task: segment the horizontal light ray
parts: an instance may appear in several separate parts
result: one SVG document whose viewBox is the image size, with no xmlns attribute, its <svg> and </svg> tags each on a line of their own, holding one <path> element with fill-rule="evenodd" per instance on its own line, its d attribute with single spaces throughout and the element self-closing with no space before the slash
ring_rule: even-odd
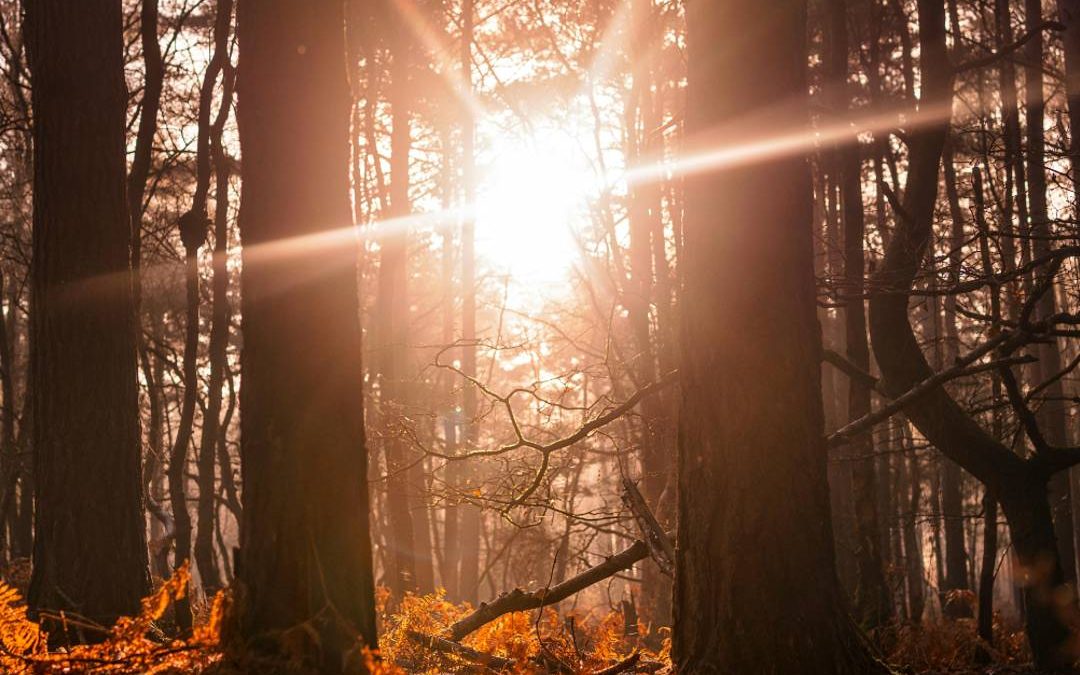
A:
<svg viewBox="0 0 1080 675">
<path fill-rule="evenodd" d="M 939 123 L 951 116 L 951 103 L 932 109 L 926 109 L 906 120 L 902 120 L 899 113 L 893 112 L 866 116 L 822 127 L 800 129 L 778 135 L 767 135 L 760 138 L 735 142 L 728 140 L 737 136 L 736 132 L 722 129 L 688 141 L 688 145 L 703 145 L 706 149 L 685 153 L 673 160 L 664 160 L 628 168 L 620 180 L 631 186 L 666 180 L 672 177 L 684 176 L 808 153 L 819 145 L 848 140 L 858 133 L 879 133 L 902 127 L 910 130 Z"/>
</svg>

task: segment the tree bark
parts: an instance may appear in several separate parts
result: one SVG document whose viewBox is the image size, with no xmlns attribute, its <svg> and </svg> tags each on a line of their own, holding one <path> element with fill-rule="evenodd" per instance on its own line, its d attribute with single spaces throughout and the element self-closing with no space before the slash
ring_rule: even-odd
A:
<svg viewBox="0 0 1080 675">
<path fill-rule="evenodd" d="M 812 194 L 806 157 L 795 155 L 750 159 L 744 164 L 687 176 L 681 372 L 682 390 L 678 456 L 678 537 L 674 601 L 673 660 L 679 672 L 834 673 L 884 672 L 868 652 L 845 608 L 836 574 L 829 509 L 820 376 L 821 336 L 815 313 L 811 227 Z M 806 87 L 806 4 L 795 0 L 772 3 L 719 3 L 697 0 L 687 4 L 689 76 L 687 110 L 687 143 L 722 143 L 807 130 Z"/>
<path fill-rule="evenodd" d="M 364 436 L 361 347 L 357 277 L 358 246 L 352 226 L 349 198 L 349 93 L 345 61 L 343 3 L 338 0 L 240 0 L 237 11 L 240 58 L 238 69 L 238 118 L 244 173 L 244 188 L 240 216 L 243 264 L 241 279 L 244 342 L 241 435 L 244 509 L 242 514 L 234 615 L 229 644 L 279 656 L 285 652 L 326 674 L 364 668 L 356 641 L 377 648 L 369 518 L 367 459 Z M 304 623 L 318 639 L 285 642 L 284 631 Z"/>
<path fill-rule="evenodd" d="M 140 447 L 136 366 L 136 330 L 129 254 L 132 237 L 126 198 L 125 129 L 127 94 L 124 77 L 122 8 L 119 0 L 96 0 L 72 4 L 61 0 L 34 0 L 26 3 L 25 28 L 31 73 L 34 116 L 34 230 L 32 274 L 31 365 L 36 501 L 34 563 L 28 602 L 36 610 L 65 610 L 108 626 L 119 616 L 138 612 L 141 598 L 150 590 L 140 483 Z M 48 621 L 52 641 L 91 639 L 101 636 L 75 635 Z"/>
</svg>

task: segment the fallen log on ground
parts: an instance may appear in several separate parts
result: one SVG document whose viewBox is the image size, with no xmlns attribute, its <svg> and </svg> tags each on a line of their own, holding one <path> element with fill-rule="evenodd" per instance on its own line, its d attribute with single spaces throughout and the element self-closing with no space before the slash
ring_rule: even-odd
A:
<svg viewBox="0 0 1080 675">
<path fill-rule="evenodd" d="M 445 638 L 429 635 L 411 629 L 408 633 L 409 637 L 424 646 L 434 650 L 454 655 L 489 668 L 497 672 L 510 669 L 516 664 L 513 660 L 485 653 L 462 644 Z"/>
<path fill-rule="evenodd" d="M 598 582 L 632 566 L 649 555 L 649 548 L 643 541 L 635 541 L 631 546 L 608 558 L 603 562 L 555 586 L 530 592 L 517 588 L 501 595 L 490 603 L 482 603 L 475 611 L 453 624 L 450 629 L 450 640 L 457 642 L 479 628 L 505 614 L 518 611 L 526 611 L 554 604 Z"/>
</svg>

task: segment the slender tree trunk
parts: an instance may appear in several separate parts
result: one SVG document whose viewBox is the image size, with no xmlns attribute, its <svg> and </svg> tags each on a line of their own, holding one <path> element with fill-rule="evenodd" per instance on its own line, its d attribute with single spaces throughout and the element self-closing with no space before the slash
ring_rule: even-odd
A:
<svg viewBox="0 0 1080 675">
<path fill-rule="evenodd" d="M 410 506 L 410 486 L 403 427 L 408 424 L 408 314 L 407 280 L 408 276 L 408 227 L 399 221 L 410 214 L 411 101 L 413 96 L 411 78 L 411 51 L 414 47 L 409 28 L 402 17 L 393 17 L 394 40 L 391 55 L 390 94 L 392 122 L 390 172 L 390 221 L 380 238 L 380 257 L 377 305 L 378 360 L 382 443 L 386 465 L 385 495 L 389 528 L 386 533 L 392 556 L 392 565 L 388 572 L 388 586 L 397 598 L 417 588 L 416 534 Z"/>
<path fill-rule="evenodd" d="M 240 215 L 243 261 L 241 277 L 244 342 L 241 435 L 244 509 L 242 514 L 234 615 L 226 641 L 233 647 L 299 658 L 324 674 L 364 669 L 357 642 L 377 648 L 369 518 L 367 459 L 364 435 L 361 348 L 357 278 L 358 246 L 351 224 L 349 197 L 349 94 L 345 58 L 343 3 L 329 0 L 240 0 L 237 11 L 240 58 L 238 73 L 238 121 L 244 165 L 244 189 Z M 285 642 L 282 632 L 303 624 L 317 639 Z"/>
<path fill-rule="evenodd" d="M 942 457 L 941 508 L 944 520 L 945 548 L 945 583 L 943 587 L 946 599 L 942 606 L 946 615 L 955 618 L 970 616 L 970 605 L 965 602 L 949 602 L 948 592 L 969 589 L 967 570 L 968 555 L 964 537 L 963 487 L 961 470 L 951 459 Z M 953 152 L 952 138 L 946 140 L 943 153 L 943 166 L 951 223 L 949 242 L 949 282 L 954 285 L 959 283 L 965 237 L 963 212 L 960 206 Z M 944 363 L 953 363 L 960 355 L 960 343 L 957 322 L 957 298 L 950 294 L 945 297 L 943 305 L 945 330 Z"/>
<path fill-rule="evenodd" d="M 129 252 L 132 238 L 125 189 L 125 127 L 127 96 L 124 75 L 121 1 L 97 0 L 72 4 L 61 0 L 36 0 L 26 3 L 25 28 L 33 86 L 35 179 L 32 291 L 31 363 L 36 502 L 34 564 L 28 601 L 35 610 L 67 610 L 108 626 L 119 615 L 136 613 L 149 586 L 141 491 L 135 320 Z M 57 642 L 101 638 L 50 623 L 50 639 Z"/>
<path fill-rule="evenodd" d="M 906 473 L 907 481 L 906 487 L 908 500 L 904 511 L 901 515 L 902 523 L 905 567 L 907 578 L 909 621 L 915 624 L 921 623 L 925 605 L 924 565 L 922 540 L 919 534 L 918 521 L 921 498 L 921 487 L 922 475 L 920 462 L 916 451 L 908 446 L 906 454 L 907 469 Z M 904 430 L 902 440 L 903 445 L 910 445 L 910 438 L 908 432 Z"/>
<path fill-rule="evenodd" d="M 848 449 L 852 459 L 851 468 L 854 520 L 856 577 L 855 614 L 862 624 L 872 628 L 888 623 L 892 613 L 879 542 L 881 538 L 877 508 L 877 485 L 874 463 L 874 447 L 872 434 L 868 431 L 852 439 Z M 844 292 L 850 296 L 844 304 L 846 353 L 849 360 L 865 372 L 870 372 L 870 359 L 866 325 L 864 293 L 864 247 L 865 225 L 862 197 L 862 165 L 858 140 L 853 134 L 835 147 L 835 165 L 839 174 L 843 218 Z M 828 4 L 828 47 L 826 51 L 832 86 L 835 90 L 831 103 L 838 121 L 848 117 L 849 96 L 846 88 L 848 65 L 847 0 L 831 0 Z M 847 418 L 849 422 L 869 414 L 871 410 L 871 390 L 866 384 L 852 378 L 849 385 Z"/>
<path fill-rule="evenodd" d="M 477 373 L 476 322 L 476 305 L 475 221 L 471 214 L 463 220 L 461 245 L 462 265 L 462 371 L 466 377 L 475 377 Z M 481 529 L 481 513 L 478 506 L 466 503 L 460 509 L 459 578 L 460 599 L 475 602 L 478 596 Z M 466 210 L 474 205 L 476 197 L 475 142 L 475 123 L 468 108 L 464 107 L 465 118 L 462 130 L 462 177 Z M 477 393 L 474 387 L 467 383 L 463 391 L 463 447 L 466 452 L 476 450 L 479 441 Z M 472 48 L 474 25 L 474 0 L 463 0 L 463 27 L 461 51 L 463 85 L 470 91 L 472 87 Z M 479 478 L 478 467 L 469 466 L 467 479 L 474 483 Z M 473 489 L 473 485 L 462 485 L 465 490 Z"/>
<path fill-rule="evenodd" d="M 812 195 L 806 157 L 761 158 L 744 165 L 704 171 L 687 178 L 681 379 L 682 389 L 678 459 L 678 538 L 674 603 L 673 659 L 680 672 L 833 673 L 885 672 L 873 661 L 846 611 L 836 574 L 829 509 L 820 376 L 821 337 L 815 314 L 811 229 Z M 689 64 L 687 128 L 690 143 L 722 143 L 806 129 L 806 4 L 787 0 L 779 4 L 692 2 L 687 5 Z M 738 330 L 732 330 L 731 317 L 739 317 Z"/>
<path fill-rule="evenodd" d="M 199 114 L 200 134 L 197 201 L 193 209 L 204 217 L 211 170 L 216 174 L 212 296 L 212 320 L 209 338 L 209 387 L 197 460 L 199 495 L 197 505 L 197 522 L 194 553 L 204 593 L 212 596 L 222 584 L 214 553 L 213 540 L 217 510 L 215 472 L 218 437 L 220 433 L 220 419 L 229 334 L 230 309 L 227 295 L 228 285 L 227 254 L 228 240 L 229 168 L 222 144 L 222 134 L 232 106 L 232 69 L 229 63 L 228 45 L 232 22 L 233 0 L 218 0 L 215 21 L 213 54 L 205 75 L 201 93 Z M 209 110 L 219 73 L 224 73 L 220 108 L 212 124 Z"/>
<path fill-rule="evenodd" d="M 1026 45 L 1025 74 L 1025 94 L 1027 125 L 1027 152 L 1032 246 L 1032 254 L 1037 258 L 1050 252 L 1052 244 L 1046 193 L 1045 138 L 1044 124 L 1045 108 L 1043 89 L 1043 49 L 1041 0 L 1025 0 L 1026 28 L 1032 36 Z M 1062 470 L 1050 479 L 1050 499 L 1065 582 L 1076 587 L 1076 566 L 1070 472 Z M 1048 443 L 1057 446 L 1069 445 L 1066 429 L 1067 407 L 1063 400 L 1062 380 L 1058 377 L 1043 390 L 1045 401 L 1038 411 L 1040 426 Z M 1038 344 L 1039 371 L 1043 380 L 1053 378 L 1061 369 L 1060 346 L 1056 340 Z M 1044 319 L 1057 312 L 1055 292 L 1052 288 L 1038 300 L 1037 316 Z"/>
</svg>

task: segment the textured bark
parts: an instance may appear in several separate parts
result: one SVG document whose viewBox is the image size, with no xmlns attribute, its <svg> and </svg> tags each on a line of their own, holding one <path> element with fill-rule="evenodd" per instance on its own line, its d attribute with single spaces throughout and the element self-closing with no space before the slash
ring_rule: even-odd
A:
<svg viewBox="0 0 1080 675">
<path fill-rule="evenodd" d="M 350 229 L 348 124 L 349 96 L 345 65 L 343 3 L 338 0 L 239 0 L 238 120 L 245 175 L 239 224 L 243 247 L 242 310 L 244 335 L 241 440 L 244 497 L 231 644 L 258 651 L 306 657 L 307 663 L 326 674 L 358 669 L 357 640 L 376 648 L 366 454 L 364 437 L 361 352 L 357 279 L 358 245 Z M 282 632 L 302 625 L 318 634 L 318 640 L 282 642 Z"/>
<path fill-rule="evenodd" d="M 742 165 L 687 176 L 681 372 L 682 389 L 678 457 L 678 528 L 674 606 L 673 659 L 680 673 L 870 673 L 879 670 L 846 612 L 836 573 L 829 512 L 820 371 L 821 341 L 815 310 L 811 238 L 812 198 L 808 165 L 804 156 L 756 158 Z M 719 3 L 696 0 L 687 4 L 689 63 L 687 121 L 688 143 L 722 143 L 806 128 L 806 4 L 792 0 L 776 3 Z M 740 330 L 732 330 L 731 317 L 739 317 Z"/>
<path fill-rule="evenodd" d="M 136 370 L 135 322 L 130 261 L 131 230 L 125 191 L 125 123 L 127 95 L 124 77 L 121 1 L 96 0 L 72 4 L 61 0 L 37 0 L 26 3 L 26 35 L 33 87 L 34 131 L 34 230 L 32 274 L 31 365 L 36 502 L 34 564 L 28 601 L 35 610 L 65 610 L 107 625 L 119 615 L 137 612 L 149 586 L 140 481 L 140 448 Z M 50 638 L 57 641 L 99 637 L 78 635 L 51 625 Z"/>
</svg>

